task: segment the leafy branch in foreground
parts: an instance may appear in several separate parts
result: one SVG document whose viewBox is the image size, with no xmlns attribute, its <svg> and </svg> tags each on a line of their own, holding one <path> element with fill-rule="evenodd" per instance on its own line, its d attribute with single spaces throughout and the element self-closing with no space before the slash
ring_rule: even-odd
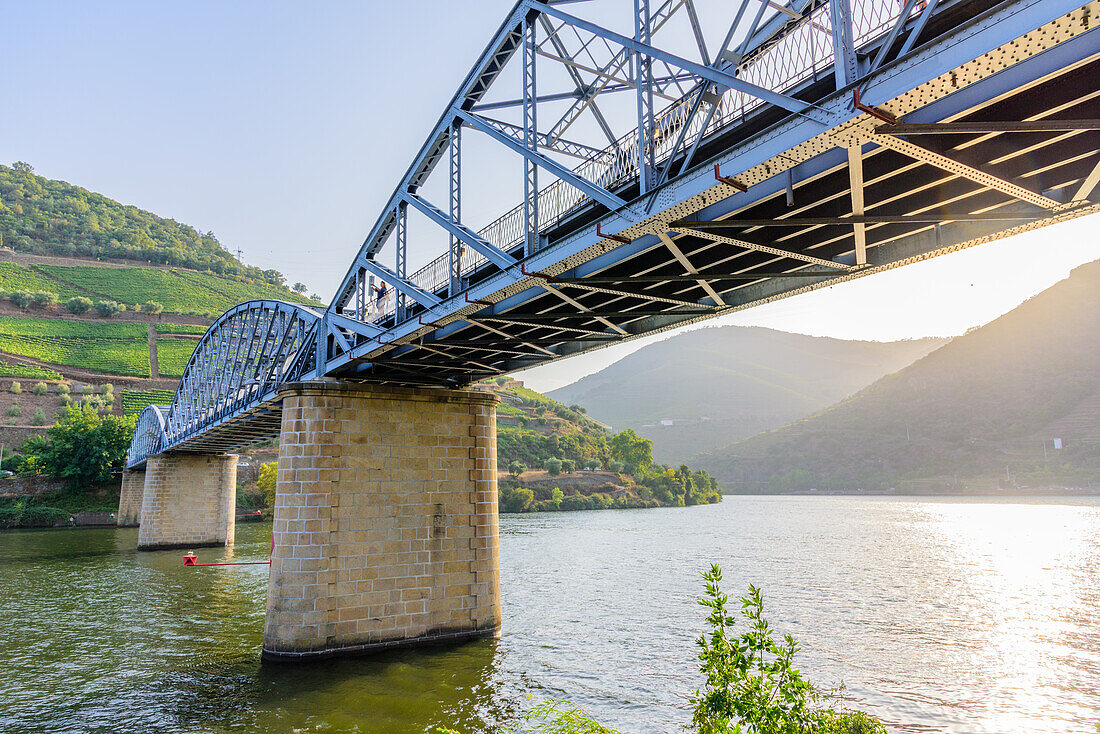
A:
<svg viewBox="0 0 1100 734">
<path fill-rule="evenodd" d="M 698 638 L 700 669 L 706 677 L 705 687 L 694 695 L 693 725 L 699 734 L 885 734 L 885 727 L 876 719 L 861 712 L 837 711 L 829 707 L 815 708 L 811 704 L 829 703 L 831 697 L 820 692 L 793 667 L 794 656 L 801 649 L 789 633 L 778 640 L 764 615 L 762 594 L 757 587 L 750 585 L 748 595 L 740 600 L 740 614 L 749 622 L 749 629 L 738 635 L 730 634 L 737 620 L 728 609 L 729 598 L 720 589 L 721 569 L 716 564 L 702 574 L 705 584 L 705 597 L 697 602 L 711 610 L 707 620 L 711 630 Z"/>
<path fill-rule="evenodd" d="M 793 667 L 794 657 L 800 648 L 789 633 L 778 640 L 764 615 L 762 593 L 757 587 L 750 585 L 748 595 L 740 600 L 740 614 L 749 622 L 749 629 L 739 634 L 732 633 L 738 619 L 728 609 L 729 599 L 721 590 L 722 572 L 716 564 L 702 574 L 705 584 L 705 596 L 697 602 L 711 610 L 707 620 L 711 632 L 698 638 L 700 669 L 706 678 L 705 687 L 693 695 L 694 713 L 690 730 L 702 734 L 886 734 L 886 728 L 878 719 L 859 711 L 834 710 L 835 695 L 820 692 Z M 592 720 L 582 708 L 561 700 L 552 699 L 541 703 L 517 720 L 498 730 L 504 734 L 620 734 Z M 439 727 L 435 734 L 459 734 L 456 730 Z"/>
</svg>

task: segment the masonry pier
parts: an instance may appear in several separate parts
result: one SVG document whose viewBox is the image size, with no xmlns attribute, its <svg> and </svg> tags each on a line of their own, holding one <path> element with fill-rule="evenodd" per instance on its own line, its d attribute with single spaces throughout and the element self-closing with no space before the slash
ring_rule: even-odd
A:
<svg viewBox="0 0 1100 734">
<path fill-rule="evenodd" d="M 138 469 L 124 470 L 122 474 L 119 509 L 115 519 L 118 527 L 137 527 L 140 523 L 143 500 L 146 473 L 144 468 Z"/>
<path fill-rule="evenodd" d="M 270 660 L 292 660 L 497 635 L 501 624 L 497 510 L 495 396 L 477 391 L 378 386 L 326 381 L 287 384 L 282 394 L 282 422 L 274 521 L 274 545 L 269 578 L 263 657 Z"/>
<path fill-rule="evenodd" d="M 236 495 L 237 456 L 230 454 L 201 454 L 168 452 L 148 457 L 143 488 L 138 541 L 139 550 L 229 545 L 233 544 Z"/>
</svg>

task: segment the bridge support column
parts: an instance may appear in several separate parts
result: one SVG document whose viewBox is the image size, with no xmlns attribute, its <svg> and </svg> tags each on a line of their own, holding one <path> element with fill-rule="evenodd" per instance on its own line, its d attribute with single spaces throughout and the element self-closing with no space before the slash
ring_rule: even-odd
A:
<svg viewBox="0 0 1100 734">
<path fill-rule="evenodd" d="M 116 522 L 118 527 L 137 527 L 140 523 L 146 475 L 145 468 L 135 470 L 124 470 L 122 475 L 119 510 L 116 516 Z"/>
<path fill-rule="evenodd" d="M 263 657 L 274 660 L 295 660 L 497 635 L 500 625 L 495 416 L 496 397 L 475 391 L 367 386 L 331 382 L 289 384 L 283 395 L 282 429 L 274 517 L 274 546 L 269 577 Z"/>
<path fill-rule="evenodd" d="M 146 469 L 138 542 L 138 550 L 150 550 L 179 547 L 223 546 L 233 544 L 235 515 L 237 455 L 164 453 L 148 457 Z"/>
</svg>

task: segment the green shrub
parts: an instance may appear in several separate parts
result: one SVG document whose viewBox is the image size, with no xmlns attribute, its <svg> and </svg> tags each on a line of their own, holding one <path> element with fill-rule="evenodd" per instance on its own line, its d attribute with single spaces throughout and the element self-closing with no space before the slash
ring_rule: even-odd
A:
<svg viewBox="0 0 1100 734">
<path fill-rule="evenodd" d="M 48 391 L 48 387 L 45 382 L 37 382 L 33 387 L 31 391 L 35 395 L 39 396 L 46 395 Z"/>
<path fill-rule="evenodd" d="M 141 310 L 146 313 L 155 314 L 160 314 L 164 309 L 164 305 L 156 301 L 149 301 L 141 305 Z"/>
<path fill-rule="evenodd" d="M 11 393 L 16 394 L 22 394 L 22 387 L 20 381 L 13 381 L 10 386 Z"/>
<path fill-rule="evenodd" d="M 46 420 L 44 411 L 40 407 L 35 409 L 31 422 L 31 425 L 40 426 L 44 424 Z"/>
<path fill-rule="evenodd" d="M 32 294 L 24 291 L 17 291 L 9 294 L 9 299 L 12 303 L 20 308 L 27 308 L 32 301 Z"/>
<path fill-rule="evenodd" d="M 60 395 L 67 395 L 70 393 L 71 389 L 69 384 L 62 382 L 56 385 L 56 392 Z"/>
<path fill-rule="evenodd" d="M 95 303 L 95 310 L 100 316 L 105 318 L 113 316 L 120 312 L 122 310 L 122 306 L 117 302 L 109 300 L 103 300 Z"/>
<path fill-rule="evenodd" d="M 16 404 L 10 407 L 7 412 L 8 416 L 13 417 L 19 416 L 21 414 L 21 410 L 20 406 Z"/>
<path fill-rule="evenodd" d="M 608 465 L 609 471 L 617 474 L 623 472 L 625 468 L 623 462 L 619 461 L 610 461 Z"/>
<path fill-rule="evenodd" d="M 70 514 L 63 509 L 36 505 L 27 505 L 25 500 L 19 500 L 11 505 L 0 508 L 0 527 L 6 528 L 21 527 L 51 527 L 59 521 L 67 518 Z"/>
<path fill-rule="evenodd" d="M 58 297 L 56 293 L 43 291 L 39 291 L 30 295 L 35 306 L 42 308 L 55 305 L 58 301 Z"/>
<path fill-rule="evenodd" d="M 93 303 L 88 297 L 78 296 L 69 299 L 66 303 L 66 307 L 72 314 L 82 314 L 92 309 Z"/>
<path fill-rule="evenodd" d="M 534 500 L 534 496 L 532 490 L 522 487 L 501 486 L 498 490 L 498 508 L 500 512 L 509 513 L 520 513 L 525 511 L 530 508 Z"/>
<path fill-rule="evenodd" d="M 763 614 L 762 593 L 750 584 L 748 596 L 740 600 L 740 613 L 748 624 L 748 629 L 740 634 L 731 634 L 737 620 L 727 608 L 728 598 L 720 589 L 721 571 L 716 564 L 702 574 L 705 584 L 705 596 L 697 603 L 710 609 L 707 621 L 711 631 L 698 637 L 700 669 L 705 675 L 705 687 L 693 695 L 693 726 L 701 734 L 717 734 L 723 732 L 773 732 L 784 734 L 886 734 L 885 725 L 862 712 L 836 711 L 829 707 L 815 708 L 813 704 L 832 703 L 831 697 L 821 693 L 793 667 L 794 656 L 800 648 L 789 633 L 779 642 L 770 624 Z"/>
</svg>

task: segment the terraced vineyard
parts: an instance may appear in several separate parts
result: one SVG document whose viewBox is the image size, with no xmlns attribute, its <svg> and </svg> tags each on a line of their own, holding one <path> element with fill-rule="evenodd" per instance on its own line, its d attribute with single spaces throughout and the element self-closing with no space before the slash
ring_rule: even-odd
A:
<svg viewBox="0 0 1100 734">
<path fill-rule="evenodd" d="M 194 340 L 159 338 L 157 342 L 157 354 L 158 370 L 161 377 L 182 377 L 187 364 L 197 344 Z"/>
<path fill-rule="evenodd" d="M 157 334 L 204 335 L 209 327 L 200 325 L 190 324 L 156 323 L 155 330 Z"/>
<path fill-rule="evenodd" d="M 260 298 L 267 298 L 318 306 L 320 305 L 303 296 L 262 283 L 243 283 L 228 278 L 192 271 L 177 270 L 173 272 L 196 285 L 207 288 L 227 298 L 230 303 L 225 308 L 249 300 Z"/>
<path fill-rule="evenodd" d="M 36 269 L 85 291 L 129 305 L 137 305 L 152 301 L 162 304 L 167 313 L 207 312 L 216 315 L 241 302 L 259 298 L 271 298 L 304 302 L 309 300 L 266 284 L 244 283 L 213 275 L 183 270 L 162 270 L 150 268 L 108 268 L 89 266 L 36 265 Z"/>
<path fill-rule="evenodd" d="M 114 374 L 142 377 L 150 377 L 147 324 L 138 323 L 106 323 L 6 317 L 0 317 L 0 350 L 37 359 L 54 364 L 76 367 Z"/>
<path fill-rule="evenodd" d="M 39 272 L 21 266 L 14 263 L 0 263 L 0 290 L 12 292 L 18 291 L 33 292 L 46 292 L 58 294 L 59 299 L 64 299 L 85 294 L 74 288 L 57 283 Z"/>
<path fill-rule="evenodd" d="M 123 389 L 121 393 L 121 404 L 123 412 L 127 416 L 139 414 L 147 405 L 170 405 L 174 398 L 174 390 L 133 390 Z"/>
<path fill-rule="evenodd" d="M 45 380 L 60 380 L 64 377 L 59 373 L 53 370 L 35 365 L 29 365 L 17 363 L 8 363 L 0 360 L 0 377 L 10 377 Z"/>
</svg>

